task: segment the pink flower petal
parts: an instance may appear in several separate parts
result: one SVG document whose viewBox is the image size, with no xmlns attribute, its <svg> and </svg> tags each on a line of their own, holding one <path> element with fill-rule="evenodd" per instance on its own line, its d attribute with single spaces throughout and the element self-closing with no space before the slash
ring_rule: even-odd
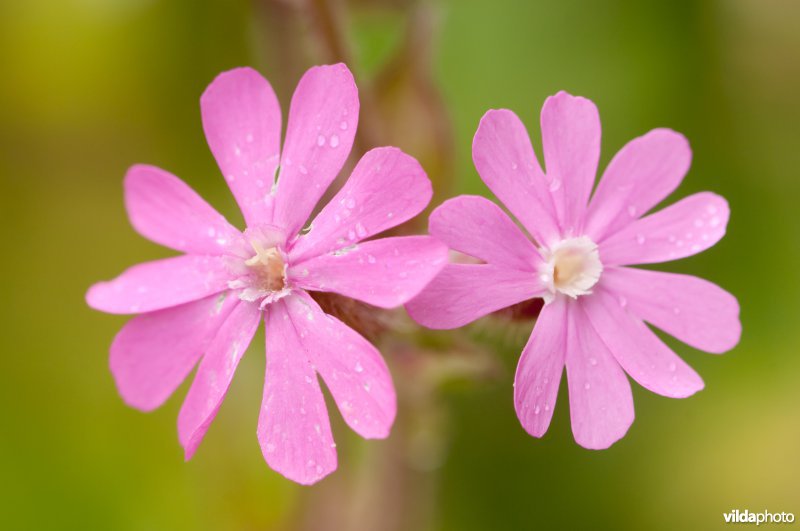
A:
<svg viewBox="0 0 800 531">
<path fill-rule="evenodd" d="M 325 255 L 319 256 L 291 266 L 288 272 L 290 283 L 296 287 L 316 291 L 335 292 L 383 308 L 393 308 L 401 305 L 417 295 L 447 263 L 447 247 L 429 236 L 409 236 L 405 237 L 392 237 L 369 241 Z"/>
<path fill-rule="evenodd" d="M 695 348 L 713 353 L 721 353 L 731 349 L 738 343 L 741 333 L 741 323 L 739 317 L 739 304 L 734 296 L 712 283 L 694 276 L 627 268 L 609 268 L 603 272 L 602 285 L 624 302 L 629 312 Z"/>
<path fill-rule="evenodd" d="M 359 109 L 358 92 L 351 73 L 345 65 L 341 64 L 320 66 L 309 69 L 300 81 L 292 98 L 275 199 L 274 224 L 284 227 L 289 235 L 294 235 L 303 227 L 314 207 L 341 169 L 350 152 L 357 126 Z"/>
<path fill-rule="evenodd" d="M 532 147 L 529 136 L 523 124 L 513 112 L 508 110 L 490 110 L 483 117 L 474 138 L 472 150 L 474 164 L 483 181 L 498 198 L 524 226 L 538 243 L 547 244 L 558 238 L 560 232 L 553 199 Z"/>
<path fill-rule="evenodd" d="M 231 247 L 241 243 L 242 239 L 241 233 L 185 183 L 177 177 L 162 169 L 147 165 L 135 165 L 129 169 L 125 177 L 125 203 L 131 223 L 138 232 L 152 241 L 182 252 L 193 254 L 219 255 L 228 251 Z"/>
<path fill-rule="evenodd" d="M 663 262 L 682 258 L 702 252 L 717 243 L 724 235 L 729 216 L 729 208 L 724 198 L 709 192 L 702 192 L 690 196 L 653 214 L 636 221 L 599 242 L 601 259 L 605 265 L 627 265 Z"/>
<path fill-rule="evenodd" d="M 547 177 L 554 199 L 563 234 L 574 233 L 582 222 L 588 200 L 595 181 L 600 151 L 601 128 L 598 111 L 593 102 L 583 97 L 576 97 L 562 91 L 546 99 L 541 112 L 541 122 L 543 149 Z"/>
<path fill-rule="evenodd" d="M 178 428 L 179 440 L 185 451 L 186 460 L 191 459 L 216 415 L 229 387 L 239 361 L 251 342 L 259 324 L 261 313 L 258 309 L 258 305 L 243 301 L 239 301 L 220 328 L 209 346 L 199 366 L 193 382 L 180 410 L 178 418 Z"/>
<path fill-rule="evenodd" d="M 396 397 L 390 373 L 382 357 L 375 347 L 351 328 L 333 317 L 326 315 L 311 297 L 302 292 L 297 296 L 286 298 L 286 305 L 308 359 L 324 380 L 348 425 L 363 438 L 384 438 L 388 436 L 396 414 Z"/>
<path fill-rule="evenodd" d="M 384 147 L 371 150 L 363 156 L 342 188 L 313 220 L 310 232 L 299 238 L 290 252 L 291 259 L 296 262 L 343 248 L 405 222 L 423 210 L 430 200 L 432 193 L 431 184 L 424 171 L 415 159 L 394 147 Z"/>
<path fill-rule="evenodd" d="M 258 438 L 265 460 L 271 468 L 289 479 L 302 484 L 314 484 L 337 468 L 337 458 L 326 406 L 316 375 L 307 357 L 306 348 L 294 324 L 284 298 L 269 307 L 266 322 L 266 371 L 264 391 L 258 425 Z"/>
<path fill-rule="evenodd" d="M 489 263 L 525 271 L 537 271 L 543 260 L 529 239 L 501 208 L 487 199 L 477 196 L 460 196 L 448 200 L 434 210 L 430 217 L 430 233 L 453 249 Z"/>
<path fill-rule="evenodd" d="M 625 374 L 585 314 L 581 301 L 569 301 L 567 313 L 567 346 L 566 361 L 572 431 L 577 443 L 588 449 L 605 449 L 624 436 L 634 419 L 633 399 L 630 385 Z"/>
<path fill-rule="evenodd" d="M 86 295 L 86 301 L 90 307 L 104 312 L 121 314 L 149 312 L 175 306 L 203 298 L 227 289 L 229 276 L 223 257 L 183 255 L 175 257 L 143 263 L 131 267 L 111 281 L 97 283 L 90 287 Z"/>
<path fill-rule="evenodd" d="M 110 367 L 120 394 L 127 404 L 140 410 L 147 411 L 157 408 L 170 396 L 186 377 L 206 350 L 238 299 L 229 293 L 225 293 L 175 307 L 137 316 L 127 323 L 115 337 L 110 350 Z"/>
<path fill-rule="evenodd" d="M 592 324 L 618 362 L 629 375 L 645 388 L 660 395 L 675 398 L 687 397 L 702 389 L 704 385 L 699 375 L 657 337 L 641 320 L 631 315 L 620 303 L 620 299 L 607 289 L 598 289 L 585 301 L 583 306 Z"/>
<path fill-rule="evenodd" d="M 616 232 L 644 214 L 675 190 L 683 179 L 691 164 L 691 150 L 688 142 L 683 135 L 668 129 L 654 129 L 643 136 L 633 139 L 616 154 L 606 169 L 589 206 L 584 232 L 596 241 Z"/>
<path fill-rule="evenodd" d="M 406 309 L 412 318 L 421 325 L 434 329 L 450 329 L 462 326 L 490 313 L 534 297 L 541 296 L 544 290 L 536 274 L 488 264 L 448 264 L 436 278 L 415 298 L 406 305 Z"/>
<path fill-rule="evenodd" d="M 237 68 L 218 75 L 202 95 L 200 103 L 203 126 L 208 144 L 249 226 L 271 222 L 272 198 L 270 193 L 279 161 L 281 126 L 281 110 L 273 90 L 268 81 L 252 68 Z"/>
<path fill-rule="evenodd" d="M 514 385 L 514 402 L 517 415 L 524 429 L 533 437 L 542 437 L 549 427 L 556 401 L 564 364 L 566 345 L 566 299 L 559 297 L 543 308 L 536 322 L 534 329 L 518 363 Z"/>
</svg>

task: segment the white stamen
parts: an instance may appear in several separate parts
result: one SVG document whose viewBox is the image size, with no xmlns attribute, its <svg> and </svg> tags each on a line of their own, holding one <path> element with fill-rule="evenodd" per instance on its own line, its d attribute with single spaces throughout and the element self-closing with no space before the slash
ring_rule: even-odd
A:
<svg viewBox="0 0 800 531">
<path fill-rule="evenodd" d="M 591 293 L 591 289 L 598 281 L 603 270 L 603 266 L 600 259 L 597 245 L 587 236 L 563 239 L 550 247 L 539 249 L 545 261 L 540 271 L 540 278 L 545 285 L 547 291 L 544 298 L 546 304 L 552 302 L 558 292 L 573 298 Z"/>
</svg>

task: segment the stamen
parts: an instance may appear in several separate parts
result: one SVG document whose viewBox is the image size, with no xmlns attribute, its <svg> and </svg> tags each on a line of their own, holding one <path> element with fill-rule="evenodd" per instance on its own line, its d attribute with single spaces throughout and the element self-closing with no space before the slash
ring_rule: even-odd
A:
<svg viewBox="0 0 800 531">
<path fill-rule="evenodd" d="M 559 241 L 548 249 L 541 249 L 542 256 L 547 260 L 539 274 L 548 289 L 548 293 L 544 297 L 546 303 L 550 303 L 558 292 L 573 298 L 591 293 L 591 289 L 599 279 L 603 269 L 597 246 L 589 237 L 583 236 L 576 238 L 570 238 Z"/>
</svg>

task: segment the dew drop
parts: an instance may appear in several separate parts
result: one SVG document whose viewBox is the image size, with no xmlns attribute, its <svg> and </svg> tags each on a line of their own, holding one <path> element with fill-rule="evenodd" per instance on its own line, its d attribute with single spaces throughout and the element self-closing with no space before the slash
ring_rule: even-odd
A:
<svg viewBox="0 0 800 531">
<path fill-rule="evenodd" d="M 713 216 L 709 222 L 709 224 L 713 229 L 713 227 L 717 227 L 720 223 L 720 219 L 719 218 L 715 216 L 714 218 Z"/>
<path fill-rule="evenodd" d="M 637 214 L 637 210 L 636 206 L 632 205 L 630 205 L 627 209 L 627 211 L 630 217 L 635 217 Z"/>
<path fill-rule="evenodd" d="M 557 178 L 553 178 L 550 182 L 548 188 L 550 192 L 554 192 L 558 190 L 561 186 L 561 180 Z"/>
<path fill-rule="evenodd" d="M 536 405 L 534 409 L 534 414 L 537 415 L 540 413 L 541 409 L 539 405 Z"/>
<path fill-rule="evenodd" d="M 646 239 L 644 235 L 642 234 L 637 234 L 636 236 L 636 240 L 639 245 L 643 245 L 645 243 Z"/>
<path fill-rule="evenodd" d="M 512 170 L 517 170 L 518 166 L 516 162 L 512 162 L 511 166 Z"/>
<path fill-rule="evenodd" d="M 623 296 L 619 296 L 618 302 L 619 300 L 619 305 L 624 308 L 625 307 L 627 306 L 627 299 Z"/>
<path fill-rule="evenodd" d="M 342 121 L 340 124 L 340 129 L 344 131 L 345 129 L 346 131 L 348 127 L 348 123 L 346 121 Z"/>
<path fill-rule="evenodd" d="M 671 362 L 669 365 L 669 371 L 673 372 L 676 371 L 677 367 L 676 363 L 675 362 Z"/>
<path fill-rule="evenodd" d="M 374 256 L 370 254 L 370 255 L 367 256 L 367 259 L 370 264 L 372 264 L 376 263 L 376 260 Z"/>
<path fill-rule="evenodd" d="M 359 363 L 361 362 L 357 362 L 354 368 L 354 371 L 358 373 L 364 372 L 363 371 L 363 366 Z"/>
<path fill-rule="evenodd" d="M 712 215 L 716 214 L 718 211 L 717 207 L 716 206 L 712 204 L 707 206 L 707 212 Z"/>
<path fill-rule="evenodd" d="M 346 204 L 347 208 L 352 209 L 354 208 L 356 204 L 355 200 L 351 197 L 346 200 Z"/>
<path fill-rule="evenodd" d="M 589 390 L 591 387 L 590 383 L 587 382 L 586 384 L 585 382 L 584 389 Z"/>
<path fill-rule="evenodd" d="M 213 227 L 209 227 L 207 233 L 209 237 L 213 238 L 216 234 L 216 232 L 214 228 Z"/>
<path fill-rule="evenodd" d="M 358 235 L 358 236 L 362 238 L 367 236 L 367 232 L 365 228 L 361 222 L 357 223 L 355 228 Z"/>
<path fill-rule="evenodd" d="M 303 165 L 301 164 L 299 167 L 299 172 L 304 175 L 308 174 L 308 172 L 307 168 Z"/>
<path fill-rule="evenodd" d="M 323 135 L 319 135 L 317 139 L 317 145 L 321 147 L 325 145 L 326 144 L 326 140 L 324 136 Z"/>
<path fill-rule="evenodd" d="M 330 141 L 330 145 L 333 149 L 334 148 L 338 147 L 339 143 L 339 139 L 338 135 L 335 134 L 331 136 Z"/>
</svg>

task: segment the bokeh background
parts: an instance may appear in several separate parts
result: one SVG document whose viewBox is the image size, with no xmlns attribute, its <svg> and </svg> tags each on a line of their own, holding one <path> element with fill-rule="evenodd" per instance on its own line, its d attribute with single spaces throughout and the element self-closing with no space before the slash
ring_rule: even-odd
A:
<svg viewBox="0 0 800 531">
<path fill-rule="evenodd" d="M 722 513 L 735 509 L 800 512 L 800 210 L 800 3 L 789 0 L 723 0 L 700 2 L 454 0 L 450 1 L 0 0 L 0 228 L 2 281 L 0 383 L 0 526 L 4 529 L 605 529 L 709 529 L 724 527 Z M 628 140 L 660 125 L 682 131 L 693 144 L 694 164 L 677 197 L 708 188 L 729 198 L 733 211 L 728 236 L 712 250 L 664 268 L 704 276 L 733 292 L 741 301 L 744 332 L 739 347 L 720 357 L 670 343 L 705 378 L 706 390 L 684 401 L 661 398 L 634 386 L 637 418 L 628 435 L 606 452 L 586 451 L 572 442 L 564 384 L 550 432 L 540 441 L 526 436 L 512 407 L 512 373 L 531 321 L 490 318 L 455 335 L 406 331 L 382 343 L 401 394 L 401 410 L 391 439 L 366 443 L 347 430 L 334 412 L 334 433 L 340 448 L 340 471 L 313 488 L 299 487 L 268 469 L 254 437 L 263 376 L 263 335 L 243 360 L 226 402 L 193 461 L 184 464 L 174 425 L 186 384 L 158 411 L 146 415 L 123 406 L 107 368 L 107 348 L 125 318 L 90 312 L 82 298 L 91 282 L 111 277 L 130 264 L 168 255 L 129 228 L 122 204 L 122 176 L 132 162 L 154 163 L 181 176 L 233 221 L 241 221 L 202 135 L 197 98 L 218 72 L 239 65 L 253 65 L 271 80 L 285 109 L 295 82 L 308 66 L 342 59 L 353 68 L 362 94 L 362 126 L 358 149 L 393 143 L 420 159 L 436 185 L 436 203 L 453 193 L 488 193 L 471 165 L 470 144 L 480 116 L 489 108 L 508 107 L 522 116 L 538 146 L 538 111 L 545 97 L 562 89 L 594 99 L 603 119 L 602 165 Z"/>
</svg>

